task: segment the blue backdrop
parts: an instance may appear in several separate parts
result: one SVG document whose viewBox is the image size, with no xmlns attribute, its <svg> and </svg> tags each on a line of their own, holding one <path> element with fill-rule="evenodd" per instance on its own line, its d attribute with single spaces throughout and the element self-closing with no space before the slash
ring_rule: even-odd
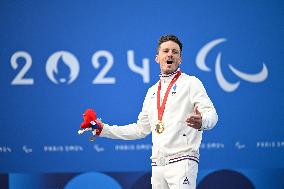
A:
<svg viewBox="0 0 284 189">
<path fill-rule="evenodd" d="M 223 188 L 212 183 L 232 184 L 231 188 L 284 188 L 284 117 L 283 86 L 284 62 L 284 2 L 279 0 L 267 1 L 263 0 L 255 1 L 183 1 L 130 1 L 95 0 L 97 1 L 51 1 L 47 2 L 29 1 L 0 1 L 0 173 L 0 183 L 5 188 L 20 188 L 24 184 L 30 188 L 43 188 L 54 187 L 77 188 L 99 187 L 101 183 L 109 183 L 111 188 L 149 188 L 151 144 L 151 136 L 138 141 L 124 141 L 99 138 L 93 143 L 88 141 L 88 133 L 78 137 L 77 131 L 82 120 L 82 114 L 86 108 L 94 108 L 105 123 L 122 125 L 135 122 L 148 88 L 158 81 L 159 65 L 154 61 L 158 37 L 165 34 L 176 34 L 184 44 L 181 68 L 184 73 L 197 76 L 203 83 L 218 112 L 219 122 L 213 130 L 204 133 L 201 148 L 200 170 L 198 177 L 198 188 Z M 94 186 L 93 182 L 88 186 L 90 180 L 94 180 L 98 186 Z M 238 185 L 233 182 L 247 184 Z"/>
</svg>

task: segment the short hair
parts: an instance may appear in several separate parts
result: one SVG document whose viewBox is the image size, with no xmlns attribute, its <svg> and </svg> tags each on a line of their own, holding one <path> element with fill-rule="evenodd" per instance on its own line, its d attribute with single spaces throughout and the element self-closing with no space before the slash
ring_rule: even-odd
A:
<svg viewBox="0 0 284 189">
<path fill-rule="evenodd" d="M 176 36 L 171 34 L 172 35 L 167 35 L 161 36 L 158 42 L 157 53 L 157 54 L 159 53 L 160 45 L 165 42 L 170 41 L 172 41 L 178 44 L 180 48 L 181 53 L 182 52 L 182 48 L 183 46 L 181 42 Z"/>
</svg>

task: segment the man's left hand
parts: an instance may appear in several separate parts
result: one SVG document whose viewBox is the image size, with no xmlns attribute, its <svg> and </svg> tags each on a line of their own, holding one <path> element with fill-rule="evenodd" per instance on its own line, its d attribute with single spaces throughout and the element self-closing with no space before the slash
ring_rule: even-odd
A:
<svg viewBox="0 0 284 189">
<path fill-rule="evenodd" d="M 195 129 L 200 129 L 202 125 L 202 118 L 201 114 L 198 109 L 198 106 L 195 106 L 194 109 L 193 113 L 189 116 L 186 120 L 187 125 Z"/>
</svg>

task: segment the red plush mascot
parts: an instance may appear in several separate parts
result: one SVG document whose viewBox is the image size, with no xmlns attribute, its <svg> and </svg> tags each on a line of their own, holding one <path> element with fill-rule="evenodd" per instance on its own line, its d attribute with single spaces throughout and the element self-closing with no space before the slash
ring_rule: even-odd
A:
<svg viewBox="0 0 284 189">
<path fill-rule="evenodd" d="M 78 134 L 80 134 L 80 135 L 87 131 L 92 131 L 93 136 L 91 138 L 90 136 L 90 141 L 94 141 L 95 139 L 95 135 L 99 136 L 102 130 L 103 126 L 103 125 L 101 121 L 97 120 L 96 114 L 94 110 L 90 109 L 87 109 L 83 115 L 83 119 L 84 119 L 80 126 L 80 130 L 78 130 Z"/>
</svg>

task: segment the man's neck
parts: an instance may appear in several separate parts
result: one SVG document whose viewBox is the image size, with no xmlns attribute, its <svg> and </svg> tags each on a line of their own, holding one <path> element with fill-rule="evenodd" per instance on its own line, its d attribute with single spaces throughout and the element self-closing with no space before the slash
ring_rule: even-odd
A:
<svg viewBox="0 0 284 189">
<path fill-rule="evenodd" d="M 176 74 L 180 69 L 181 68 L 177 68 L 176 70 L 170 73 L 160 73 L 160 75 L 158 76 L 163 77 L 169 77 Z"/>
</svg>

